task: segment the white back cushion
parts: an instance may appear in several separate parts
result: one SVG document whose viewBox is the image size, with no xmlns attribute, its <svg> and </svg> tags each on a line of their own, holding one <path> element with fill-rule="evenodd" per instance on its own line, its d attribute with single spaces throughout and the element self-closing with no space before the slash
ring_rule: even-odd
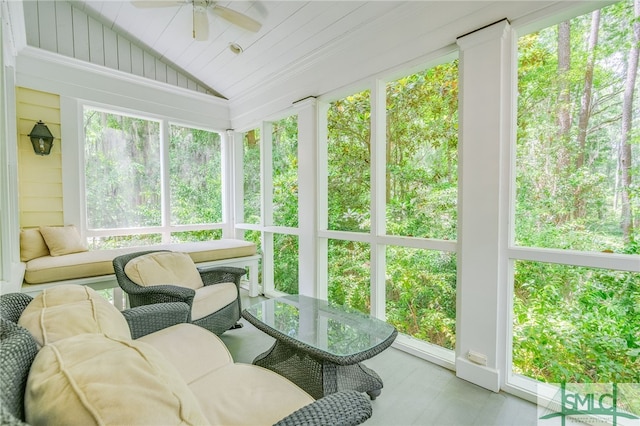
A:
<svg viewBox="0 0 640 426">
<path fill-rule="evenodd" d="M 178 372 L 157 349 L 143 342 L 110 338 L 101 334 L 84 334 L 64 339 L 45 346 L 40 350 L 32 364 L 26 387 L 25 398 L 26 421 L 32 425 L 203 425 L 207 422 L 195 397 Z"/>
<path fill-rule="evenodd" d="M 190 288 L 196 290 L 204 285 L 194 262 L 188 254 L 177 252 L 157 252 L 140 256 L 133 259 L 126 264 L 124 271 L 131 281 L 143 287 L 158 285 L 173 285 Z"/>
<path fill-rule="evenodd" d="M 28 329 L 40 346 L 52 343 L 73 336 L 86 333 L 100 333 L 114 338 L 131 339 L 130 329 L 123 315 L 108 301 L 91 288 L 87 286 L 77 285 L 60 285 L 52 288 L 45 289 L 32 300 L 21 314 L 18 324 Z"/>
</svg>

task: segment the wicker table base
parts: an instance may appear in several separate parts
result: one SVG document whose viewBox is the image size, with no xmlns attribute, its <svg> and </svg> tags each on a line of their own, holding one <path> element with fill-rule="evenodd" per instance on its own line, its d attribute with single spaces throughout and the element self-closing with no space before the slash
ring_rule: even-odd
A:
<svg viewBox="0 0 640 426">
<path fill-rule="evenodd" d="M 369 336 L 372 328 L 380 327 L 380 321 L 372 318 L 363 318 L 361 313 L 354 314 L 343 310 L 336 316 L 342 325 L 354 328 L 368 338 L 371 343 L 365 349 L 346 354 L 337 354 L 330 352 L 328 348 L 320 348 L 316 345 L 312 345 L 300 338 L 283 333 L 274 328 L 272 324 L 265 324 L 255 309 L 250 308 L 243 312 L 243 317 L 259 329 L 275 338 L 275 342 L 270 349 L 256 357 L 253 363 L 273 371 L 289 379 L 317 399 L 342 390 L 354 390 L 367 393 L 373 399 L 380 395 L 383 383 L 379 375 L 369 368 L 363 365 L 361 361 L 371 358 L 390 346 L 398 333 L 394 328 L 385 324 L 381 333 L 377 328 L 376 338 Z M 277 303 L 278 298 L 262 303 Z M 300 303 L 301 316 L 306 309 Z"/>
<path fill-rule="evenodd" d="M 273 346 L 267 351 L 257 357 L 253 363 L 273 371 L 289 379 L 307 392 L 316 399 L 343 390 L 355 390 L 367 393 L 373 399 L 380 395 L 383 383 L 377 373 L 360 363 L 352 365 L 338 365 L 329 361 L 310 356 L 282 342 L 276 340 Z"/>
</svg>

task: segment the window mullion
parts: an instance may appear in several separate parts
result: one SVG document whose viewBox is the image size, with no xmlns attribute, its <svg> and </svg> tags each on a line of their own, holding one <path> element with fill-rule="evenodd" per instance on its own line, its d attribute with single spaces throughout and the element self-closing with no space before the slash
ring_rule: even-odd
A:
<svg viewBox="0 0 640 426">
<path fill-rule="evenodd" d="M 261 159 L 262 202 L 261 207 L 261 224 L 263 228 L 273 225 L 273 154 L 272 142 L 273 136 L 273 127 L 271 122 L 262 122 L 260 142 L 262 154 Z M 263 260 L 263 290 L 266 295 L 274 291 L 274 244 L 273 233 L 269 232 L 263 232 L 262 236 Z"/>
<path fill-rule="evenodd" d="M 170 123 L 166 120 L 162 120 L 160 128 L 161 172 L 161 210 L 162 238 L 163 243 L 169 243 L 171 240 L 171 209 L 170 205 L 171 201 L 170 196 L 170 155 L 169 151 L 170 139 Z"/>
<path fill-rule="evenodd" d="M 384 81 L 376 80 L 371 91 L 371 151 L 372 155 L 371 162 L 371 231 L 374 241 L 371 246 L 371 314 L 381 319 L 385 319 L 385 290 L 386 246 L 377 242 L 377 237 L 386 234 L 386 199 L 385 195 L 386 191 L 386 93 Z"/>
</svg>

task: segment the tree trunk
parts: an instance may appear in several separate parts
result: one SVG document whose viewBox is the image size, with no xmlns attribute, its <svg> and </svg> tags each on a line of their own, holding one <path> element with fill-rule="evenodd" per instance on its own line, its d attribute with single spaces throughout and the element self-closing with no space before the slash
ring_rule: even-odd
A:
<svg viewBox="0 0 640 426">
<path fill-rule="evenodd" d="M 558 135 L 562 141 L 566 141 L 568 137 L 571 125 L 570 102 L 570 97 L 569 74 L 571 64 L 570 59 L 570 21 L 565 21 L 559 24 L 558 31 L 558 80 L 559 84 L 558 99 L 558 106 L 557 119 L 559 128 Z"/>
<path fill-rule="evenodd" d="M 576 167 L 579 169 L 584 165 L 586 149 L 586 138 L 591 110 L 593 79 L 595 60 L 595 49 L 598 42 L 598 35 L 600 19 L 600 10 L 596 10 L 592 14 L 591 28 L 587 53 L 587 62 L 585 68 L 584 89 L 581 101 L 581 105 L 579 117 L 578 130 L 578 154 L 576 160 Z"/>
<path fill-rule="evenodd" d="M 571 66 L 570 43 L 570 21 L 563 21 L 558 26 L 558 43 L 557 54 L 558 66 L 557 70 L 558 92 L 556 111 L 557 133 L 556 139 L 551 141 L 551 148 L 556 154 L 556 158 L 553 160 L 555 168 L 551 174 L 553 185 L 552 195 L 554 198 L 560 195 L 560 199 L 564 199 L 564 195 L 560 194 L 562 186 L 561 183 L 571 171 L 572 165 L 568 149 L 571 124 L 570 68 Z M 569 219 L 572 211 L 570 206 L 566 206 L 563 210 L 570 213 L 564 213 L 556 217 L 556 223 L 562 223 Z"/>
<path fill-rule="evenodd" d="M 248 131 L 246 134 L 247 145 L 250 147 L 254 147 L 257 143 L 256 133 L 255 129 Z"/>
<path fill-rule="evenodd" d="M 591 27 L 587 51 L 587 60 L 585 68 L 584 86 L 581 101 L 578 123 L 576 170 L 578 170 L 584 166 L 586 153 L 586 139 L 591 111 L 593 80 L 595 61 L 595 51 L 598 41 L 598 34 L 600 22 L 600 10 L 597 10 L 592 13 Z M 574 217 L 583 217 L 586 213 L 584 195 L 580 186 L 576 190 L 574 196 Z"/>
<path fill-rule="evenodd" d="M 638 68 L 640 35 L 640 22 L 637 20 L 640 15 L 640 0 L 634 0 L 634 14 L 632 46 L 629 53 L 623 101 L 622 123 L 621 136 L 619 151 L 619 159 L 621 178 L 621 226 L 625 244 L 629 244 L 633 243 L 633 212 L 630 193 L 631 189 L 631 181 L 632 149 L 630 139 L 632 128 L 632 120 L 633 98 L 637 72 Z"/>
</svg>

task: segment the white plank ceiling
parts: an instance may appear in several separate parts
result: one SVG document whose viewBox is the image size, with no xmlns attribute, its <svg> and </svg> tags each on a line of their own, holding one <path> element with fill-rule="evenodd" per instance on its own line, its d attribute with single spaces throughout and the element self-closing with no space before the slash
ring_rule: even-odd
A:
<svg viewBox="0 0 640 426">
<path fill-rule="evenodd" d="M 192 38 L 192 4 L 186 3 L 166 7 L 148 8 L 135 7 L 130 1 L 57 0 L 53 2 L 41 0 L 29 7 L 25 2 L 25 17 L 29 8 L 40 7 L 38 28 L 28 18 L 25 24 L 28 44 L 96 63 L 109 66 L 118 61 L 126 62 L 129 55 L 142 57 L 142 61 L 132 61 L 130 72 L 152 78 L 187 78 L 183 85 L 203 92 L 216 93 L 230 100 L 242 99 L 262 90 L 273 81 L 295 80 L 302 73 L 312 74 L 311 79 L 320 82 L 307 89 L 311 91 L 331 88 L 331 84 L 321 84 L 322 81 L 335 81 L 334 86 L 344 84 L 344 75 L 351 79 L 364 78 L 455 42 L 457 36 L 504 18 L 512 20 L 535 12 L 557 2 L 537 1 L 382 1 L 221 1 L 216 4 L 242 13 L 260 22 L 262 26 L 258 32 L 247 31 L 213 14 L 209 14 L 209 36 L 207 41 L 197 41 Z M 101 27 L 105 42 L 92 44 L 91 37 L 82 38 L 82 33 L 99 32 Z M 74 22 L 78 12 L 88 15 L 88 24 L 78 27 Z M 229 48 L 230 43 L 237 43 L 245 50 L 235 55 Z M 71 8 L 71 16 L 59 11 Z M 58 17 L 46 23 L 46 16 Z M 80 45 L 72 50 L 71 43 Z M 314 76 L 314 70 L 323 70 Z M 132 43 L 126 47 L 125 39 Z"/>
</svg>

